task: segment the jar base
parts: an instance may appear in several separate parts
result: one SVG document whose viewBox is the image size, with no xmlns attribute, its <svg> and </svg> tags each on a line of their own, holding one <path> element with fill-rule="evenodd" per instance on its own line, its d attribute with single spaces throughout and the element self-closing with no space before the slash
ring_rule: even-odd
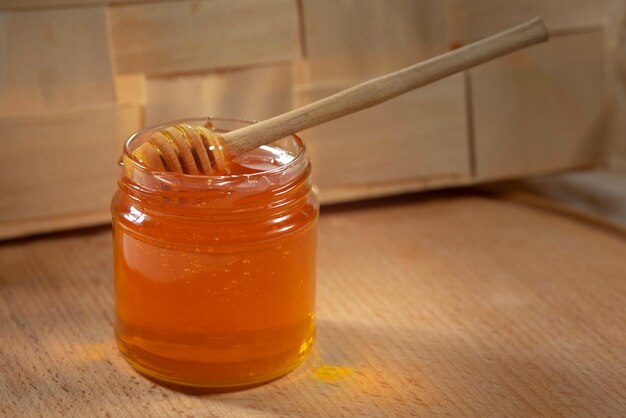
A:
<svg viewBox="0 0 626 418">
<path fill-rule="evenodd" d="M 216 380 L 194 381 L 187 380 L 174 377 L 148 367 L 134 360 L 133 357 L 121 341 L 118 341 L 118 346 L 125 360 L 138 372 L 148 379 L 159 385 L 184 393 L 196 394 L 228 392 L 243 390 L 262 385 L 278 379 L 289 373 L 305 361 L 309 354 L 313 343 L 313 335 L 302 346 L 294 360 L 286 363 L 282 362 L 273 372 L 261 374 L 258 376 L 245 378 L 224 380 L 220 381 Z"/>
<path fill-rule="evenodd" d="M 266 376 L 252 382 L 226 385 L 220 384 L 195 384 L 181 381 L 159 374 L 140 365 L 125 357 L 125 359 L 133 369 L 150 381 L 159 385 L 175 391 L 187 394 L 196 395 L 233 392 L 246 390 L 265 385 L 281 378 L 290 373 L 304 362 L 308 357 L 308 353 L 295 363 L 286 368 L 284 368 L 275 374 Z"/>
</svg>

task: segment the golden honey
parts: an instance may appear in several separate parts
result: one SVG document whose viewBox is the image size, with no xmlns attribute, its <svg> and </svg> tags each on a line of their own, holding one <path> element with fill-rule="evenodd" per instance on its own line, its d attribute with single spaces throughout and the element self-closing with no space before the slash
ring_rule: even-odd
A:
<svg viewBox="0 0 626 418">
<path fill-rule="evenodd" d="M 133 367 L 152 378 L 180 385 L 210 388 L 236 388 L 260 383 L 284 375 L 304 360 L 313 342 L 315 321 L 314 306 L 317 203 L 310 186 L 310 166 L 303 143 L 294 135 L 236 158 L 228 164 L 225 176 L 195 176 L 150 171 L 132 158 L 132 153 L 153 131 L 139 131 L 126 142 L 118 190 L 112 201 L 115 271 L 116 335 L 120 351 Z M 216 129 L 224 131 L 244 126 L 245 122 L 213 119 Z M 186 123 L 205 123 L 197 120 Z"/>
</svg>

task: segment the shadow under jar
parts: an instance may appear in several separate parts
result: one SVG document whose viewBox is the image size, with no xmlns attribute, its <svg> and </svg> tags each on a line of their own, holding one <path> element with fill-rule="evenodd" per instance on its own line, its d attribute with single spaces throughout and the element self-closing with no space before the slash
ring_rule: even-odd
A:
<svg viewBox="0 0 626 418">
<path fill-rule="evenodd" d="M 117 192 L 112 201 L 115 273 L 116 333 L 119 350 L 135 369 L 157 380 L 184 386 L 221 389 L 243 387 L 274 379 L 290 371 L 305 359 L 313 343 L 315 324 L 314 312 L 316 237 L 318 203 L 311 190 L 310 167 L 304 144 L 295 134 L 235 158 L 229 165 L 229 174 L 222 176 L 196 176 L 151 171 L 132 158 L 132 152 L 155 132 L 171 124 L 137 132 L 126 141 Z M 250 122 L 211 118 L 215 131 L 223 132 L 245 126 Z M 193 119 L 179 122 L 203 126 L 208 119 Z"/>
</svg>

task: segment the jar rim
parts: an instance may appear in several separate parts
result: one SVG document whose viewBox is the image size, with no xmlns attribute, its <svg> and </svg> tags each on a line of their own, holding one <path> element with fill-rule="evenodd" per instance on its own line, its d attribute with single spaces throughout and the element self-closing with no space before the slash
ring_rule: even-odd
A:
<svg viewBox="0 0 626 418">
<path fill-rule="evenodd" d="M 198 175 L 177 173 L 165 171 L 156 171 L 149 168 L 133 157 L 132 153 L 134 149 L 132 145 L 136 142 L 148 136 L 149 133 L 161 130 L 176 124 L 205 122 L 229 123 L 247 125 L 258 123 L 257 120 L 238 118 L 233 118 L 206 116 L 207 117 L 184 118 L 153 126 L 143 128 L 133 133 L 124 141 L 123 150 L 123 156 L 117 163 L 124 168 L 124 161 L 131 161 L 133 165 L 133 169 L 137 169 L 146 175 L 157 176 L 162 181 L 168 182 L 173 181 L 186 181 L 208 183 L 224 183 L 235 182 L 243 180 L 249 180 L 269 175 L 275 175 L 289 170 L 301 163 L 306 159 L 306 145 L 298 135 L 292 134 L 276 141 L 272 142 L 273 143 L 289 138 L 293 140 L 298 149 L 292 160 L 285 164 L 273 168 L 252 173 L 223 175 Z M 216 128 L 215 131 L 223 133 L 233 129 Z"/>
</svg>

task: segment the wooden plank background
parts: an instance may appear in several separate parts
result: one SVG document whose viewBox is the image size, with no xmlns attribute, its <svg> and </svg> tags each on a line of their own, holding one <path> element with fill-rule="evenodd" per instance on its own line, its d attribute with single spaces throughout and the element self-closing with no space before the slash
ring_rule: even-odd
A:
<svg viewBox="0 0 626 418">
<path fill-rule="evenodd" d="M 0 116 L 18 116 L 70 109 L 79 109 L 96 105 L 113 104 L 114 100 L 113 73 L 108 38 L 107 10 L 103 6 L 71 9 L 0 13 Z"/>
<path fill-rule="evenodd" d="M 602 31 L 594 30 L 552 38 L 549 43 L 532 47 L 482 65 L 470 70 L 471 95 L 476 162 L 476 180 L 491 180 L 501 178 L 522 177 L 531 173 L 540 174 L 561 170 L 596 166 L 606 160 L 607 145 L 602 139 L 606 125 L 602 116 L 606 111 L 604 36 Z"/>
<path fill-rule="evenodd" d="M 508 0 L 444 0 L 446 9 L 446 18 L 450 41 L 454 44 L 464 44 L 474 41 L 522 21 L 527 20 L 535 16 L 542 16 L 553 34 L 569 33 L 592 28 L 597 29 L 601 28 L 607 23 L 609 14 L 609 4 L 613 0 L 520 0 L 512 2 Z"/>
<path fill-rule="evenodd" d="M 260 66 L 194 75 L 157 77 L 148 77 L 146 85 L 146 125 L 150 126 L 169 121 L 197 116 L 219 116 L 226 115 L 232 118 L 261 120 L 292 110 L 292 65 L 287 63 Z"/>
<path fill-rule="evenodd" d="M 12 170 L 0 183 L 0 239 L 21 235 L 109 222 L 107 184 L 113 184 L 115 172 L 91 168 L 114 167 L 120 148 L 101 149 L 122 141 L 127 130 L 99 125 L 87 134 L 79 150 L 94 164 L 78 163 L 74 152 L 62 155 L 54 150 L 68 150 L 87 126 L 75 116 L 83 112 L 95 121 L 97 109 L 135 108 L 133 126 L 159 124 L 183 117 L 210 115 L 261 120 L 381 74 L 446 51 L 537 15 L 544 16 L 554 33 L 550 43 L 502 59 L 385 104 L 308 131 L 301 135 L 311 150 L 316 184 L 323 204 L 435 188 L 457 186 L 503 178 L 522 177 L 605 164 L 606 130 L 614 137 L 613 155 L 624 152 L 618 107 L 607 101 L 607 75 L 613 67 L 602 62 L 604 41 L 611 0 L 522 0 L 512 3 L 502 0 L 482 0 L 478 3 L 464 0 L 183 0 L 179 1 L 95 0 L 0 0 L 0 144 Z M 53 148 L 54 163 L 26 158 L 36 135 L 44 150 Z M 75 204 L 67 205 L 67 184 L 54 180 L 78 177 L 78 167 L 87 167 L 80 188 L 70 187 Z M 66 127 L 43 132 L 51 117 L 66 123 Z M 22 124 L 27 120 L 33 125 L 29 131 Z M 36 208 L 17 205 L 36 202 Z M 9 155 L 24 157 L 14 161 Z"/>
<path fill-rule="evenodd" d="M 310 129 L 303 132 L 314 168 L 313 179 L 319 189 L 321 200 L 325 203 L 350 200 L 356 195 L 363 197 L 372 197 L 391 193 L 390 189 L 401 184 L 405 191 L 429 188 L 429 181 L 439 187 L 468 183 L 471 177 L 464 79 L 463 74 L 452 76 L 374 107 Z M 308 89 L 303 86 L 295 91 L 294 98 L 295 106 L 300 106 L 333 94 L 351 84 L 334 84 Z"/>
<path fill-rule="evenodd" d="M 278 61 L 289 62 L 299 54 L 297 48 L 296 3 L 290 0 L 218 0 L 209 2 L 195 1 L 114 5 L 109 8 L 115 66 L 118 73 L 135 73 L 164 74 L 173 72 L 206 70 L 246 66 Z"/>
<path fill-rule="evenodd" d="M 121 154 L 123 139 L 141 127 L 141 108 L 134 106 L 103 106 L 66 113 L 51 113 L 44 116 L 28 116 L 0 119 L 0 132 L 11 132 L 11 140 L 4 140 L 0 157 L 0 237 L 10 238 L 26 234 L 39 233 L 75 225 L 95 225 L 110 220 L 109 204 L 116 189 L 116 181 L 119 167 L 116 162 Z"/>
<path fill-rule="evenodd" d="M 293 373 L 272 383 L 242 392 L 196 396 L 186 395 L 158 386 L 135 373 L 118 354 L 113 339 L 113 294 L 111 234 L 108 228 L 0 244 L 0 416 L 135 416 L 332 417 L 347 416 L 623 416 L 626 412 L 626 328 L 626 234 L 610 227 L 559 212 L 480 195 L 439 193 L 432 195 L 324 209 L 320 221 L 317 298 L 318 332 L 312 356 Z"/>
<path fill-rule="evenodd" d="M 151 3 L 173 1 L 171 0 L 0 0 L 0 10 L 4 9 L 9 10 L 23 10 L 49 8 L 62 8 L 81 7 L 99 5 L 104 5 L 122 3 Z"/>
<path fill-rule="evenodd" d="M 312 83 L 342 82 L 360 80 L 375 77 L 393 71 L 447 51 L 447 29 L 444 19 L 444 8 L 441 0 L 395 0 L 387 1 L 369 0 L 347 1 L 323 0 L 302 0 L 302 33 L 306 58 L 305 64 L 307 69 L 305 82 Z"/>
</svg>

